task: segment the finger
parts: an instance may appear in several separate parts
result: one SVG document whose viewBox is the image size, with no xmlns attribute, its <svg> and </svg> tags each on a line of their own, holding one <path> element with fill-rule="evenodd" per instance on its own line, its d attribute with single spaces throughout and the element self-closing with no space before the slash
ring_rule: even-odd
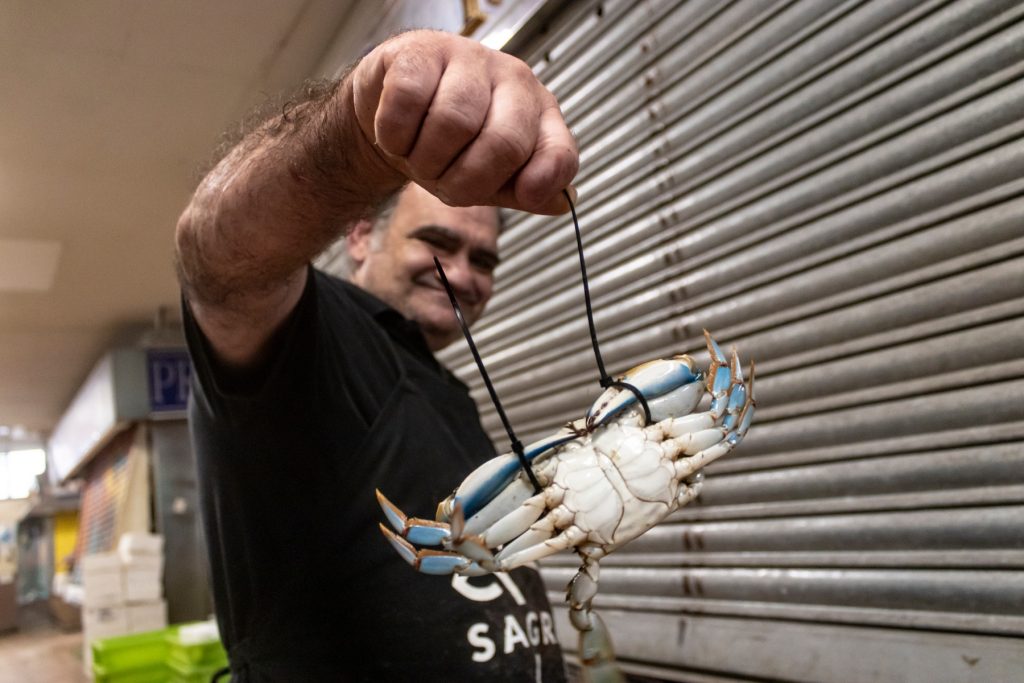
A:
<svg viewBox="0 0 1024 683">
<path fill-rule="evenodd" d="M 450 63 L 442 76 L 414 146 L 407 159 L 409 170 L 416 180 L 435 180 L 441 177 L 468 144 L 477 137 L 483 126 L 490 106 L 491 90 L 490 78 L 477 67 L 476 63 L 463 60 Z"/>
<path fill-rule="evenodd" d="M 562 190 L 569 187 L 579 168 L 579 156 L 576 141 L 567 127 L 557 106 L 552 102 L 541 115 L 539 135 L 535 149 L 527 164 L 517 173 L 514 182 L 514 200 L 523 209 L 540 213 L 554 212 L 558 213 L 565 212 L 569 208 L 562 194 Z"/>
<path fill-rule="evenodd" d="M 420 50 L 405 50 L 392 56 L 384 55 L 384 73 L 376 112 L 374 118 L 374 138 L 377 144 L 384 152 L 401 157 L 407 156 L 412 149 L 431 104 L 440 81 L 445 65 L 445 58 L 440 52 L 424 48 Z"/>
<path fill-rule="evenodd" d="M 518 81 L 506 79 L 498 82 L 491 96 L 491 103 L 481 131 L 438 180 L 437 189 L 451 203 L 458 205 L 485 204 L 531 157 L 538 138 L 540 122 L 540 104 Z"/>
<path fill-rule="evenodd" d="M 353 107 L 359 126 L 367 140 L 373 144 L 376 140 L 374 122 L 383 85 L 383 81 L 385 73 L 383 60 L 378 56 L 372 55 L 364 59 L 354 71 L 352 75 L 352 89 Z"/>
<path fill-rule="evenodd" d="M 570 209 L 563 192 L 568 193 L 573 205 L 577 204 L 578 193 L 576 188 L 571 184 L 542 202 L 525 204 L 516 197 L 516 178 L 514 177 L 504 185 L 490 202 L 495 206 L 529 212 L 542 215 L 561 215 L 567 213 Z"/>
</svg>

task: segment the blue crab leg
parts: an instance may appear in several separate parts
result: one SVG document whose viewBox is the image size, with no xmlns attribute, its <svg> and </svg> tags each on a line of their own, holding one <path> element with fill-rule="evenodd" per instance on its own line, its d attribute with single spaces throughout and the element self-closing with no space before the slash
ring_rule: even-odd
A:
<svg viewBox="0 0 1024 683">
<path fill-rule="evenodd" d="M 470 575 L 481 575 L 494 570 L 493 555 L 478 537 L 465 535 L 464 518 L 458 506 L 455 511 L 451 525 L 415 518 L 408 518 L 378 490 L 376 496 L 389 521 L 395 528 L 395 532 L 381 524 L 380 529 L 392 546 L 405 561 L 422 573 L 445 575 L 456 573 Z M 410 541 L 423 544 L 443 545 L 447 548 L 454 548 L 457 552 L 445 550 L 416 549 Z"/>
<path fill-rule="evenodd" d="M 516 477 L 522 475 L 522 469 L 517 457 L 513 454 L 504 454 L 485 463 L 467 477 L 456 492 L 447 511 L 449 514 L 456 504 L 461 504 L 467 518 L 471 520 L 471 526 L 481 526 L 478 520 L 473 519 L 491 503 L 506 493 L 514 494 L 511 486 Z M 548 437 L 532 443 L 524 449 L 525 458 L 531 462 L 543 454 L 578 437 L 577 426 L 573 424 Z M 525 482 L 521 492 L 514 492 L 518 500 L 501 503 L 500 508 L 509 510 L 534 494 L 532 488 Z"/>
<path fill-rule="evenodd" d="M 444 523 L 418 518 L 409 518 L 396 506 L 387 499 L 378 488 L 376 492 L 377 500 L 390 524 L 400 536 L 418 545 L 425 545 L 436 546 L 441 545 L 452 536 L 450 526 Z"/>
<path fill-rule="evenodd" d="M 683 457 L 675 462 L 675 472 L 678 479 L 685 479 L 701 469 L 729 452 L 742 440 L 750 426 L 756 404 L 753 391 L 755 374 L 753 362 L 751 363 L 750 378 L 745 394 L 746 398 L 741 412 L 736 420 L 736 427 L 730 431 L 720 432 L 721 436 L 718 440 L 705 448 L 691 454 L 687 453 L 686 449 L 689 444 L 685 438 L 666 441 L 663 447 L 670 448 L 674 445 L 689 457 Z"/>
<path fill-rule="evenodd" d="M 719 426 L 686 434 L 665 441 L 662 445 L 663 451 L 667 457 L 674 459 L 681 456 L 692 456 L 713 446 L 725 440 L 729 431 Z"/>
<path fill-rule="evenodd" d="M 578 650 L 585 674 L 584 680 L 594 683 L 627 683 L 628 680 L 619 669 L 615 661 L 614 649 L 611 640 L 608 629 L 599 615 L 588 607 L 589 629 L 579 630 Z"/>
<path fill-rule="evenodd" d="M 755 411 L 756 403 L 753 396 L 754 366 L 753 361 L 751 365 L 749 390 L 750 394 L 738 419 L 738 426 L 726 438 L 734 445 L 738 444 L 739 442 L 747 432 L 749 428 Z"/>
<path fill-rule="evenodd" d="M 747 392 L 743 377 L 742 370 L 735 347 L 733 347 L 731 357 L 731 369 L 732 379 L 726 407 L 726 414 L 723 426 L 728 430 L 733 429 L 737 418 L 746 403 L 746 396 Z"/>
<path fill-rule="evenodd" d="M 720 416 L 726 409 L 728 392 L 731 385 L 731 374 L 728 360 L 720 347 L 707 330 L 704 331 L 710 358 L 707 382 L 707 389 L 712 395 L 711 412 Z"/>
<path fill-rule="evenodd" d="M 662 436 L 672 438 L 687 438 L 706 430 L 716 430 L 720 437 L 732 430 L 737 418 L 746 402 L 747 389 L 743 382 L 743 376 L 737 353 L 734 348 L 729 362 L 730 368 L 729 373 L 719 373 L 719 378 L 712 381 L 721 384 L 721 377 L 727 374 L 731 375 L 730 383 L 726 385 L 727 392 L 717 397 L 717 406 L 714 402 L 708 411 L 667 418 L 646 428 L 647 433 L 656 441 L 662 440 Z"/>
<path fill-rule="evenodd" d="M 422 573 L 434 575 L 449 575 L 455 573 L 470 575 L 481 575 L 489 572 L 465 556 L 450 552 L 424 549 L 418 550 L 402 537 L 396 534 L 381 523 L 379 528 L 401 557 L 417 571 Z"/>
<path fill-rule="evenodd" d="M 651 435 L 653 441 L 661 440 L 660 436 L 666 438 L 673 438 L 715 427 L 718 420 L 713 413 L 707 411 L 700 413 L 695 413 L 679 417 L 667 419 L 645 428 L 645 432 Z"/>
<path fill-rule="evenodd" d="M 575 524 L 575 513 L 562 503 L 552 509 L 547 515 L 536 522 L 521 536 L 505 546 L 495 557 L 496 562 L 501 569 L 505 570 L 523 565 L 548 556 L 562 550 L 577 546 L 588 540 L 590 533 Z"/>
<path fill-rule="evenodd" d="M 658 399 L 683 386 L 696 384 L 702 378 L 701 373 L 692 366 L 692 360 L 687 357 L 678 356 L 670 360 L 658 360 L 644 363 L 631 369 L 617 379 L 628 383 L 637 388 L 644 397 L 652 411 Z M 586 426 L 588 431 L 592 431 L 606 423 L 624 410 L 639 403 L 636 395 L 631 391 L 613 386 L 605 390 L 592 405 L 586 416 Z M 694 404 L 700 396 L 694 392 Z"/>
<path fill-rule="evenodd" d="M 561 502 L 561 496 L 551 497 L 546 490 L 533 496 L 503 516 L 487 524 L 485 528 L 478 532 L 485 546 L 489 548 L 495 548 L 521 535 L 548 510 L 551 504 L 557 504 Z"/>
<path fill-rule="evenodd" d="M 697 498 L 703 488 L 704 472 L 697 472 L 681 482 L 675 503 L 675 509 L 683 507 Z"/>
</svg>

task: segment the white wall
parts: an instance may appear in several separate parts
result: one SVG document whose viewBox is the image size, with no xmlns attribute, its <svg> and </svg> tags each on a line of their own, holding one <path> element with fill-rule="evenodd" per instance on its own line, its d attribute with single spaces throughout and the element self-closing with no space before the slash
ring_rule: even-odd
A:
<svg viewBox="0 0 1024 683">
<path fill-rule="evenodd" d="M 17 567 L 17 548 L 16 535 L 17 523 L 29 510 L 32 504 L 27 500 L 2 500 L 0 504 L 0 584 L 8 584 L 13 582 Z"/>
<path fill-rule="evenodd" d="M 457 0 L 383 0 L 379 2 L 358 2 L 348 16 L 342 29 L 311 76 L 316 77 L 335 77 L 379 43 L 398 32 L 414 28 L 430 28 L 468 35 L 493 47 L 500 48 L 531 19 L 543 11 L 545 7 L 556 7 L 558 3 L 547 0 L 477 0 L 477 11 L 483 22 L 472 33 L 464 32 L 469 19 L 464 12 L 464 3 Z"/>
</svg>

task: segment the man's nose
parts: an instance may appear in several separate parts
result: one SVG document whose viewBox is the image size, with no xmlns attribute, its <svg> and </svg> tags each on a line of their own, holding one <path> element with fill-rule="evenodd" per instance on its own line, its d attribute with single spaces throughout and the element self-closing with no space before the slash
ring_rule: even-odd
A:
<svg viewBox="0 0 1024 683">
<path fill-rule="evenodd" d="M 468 259 L 463 256 L 457 255 L 439 259 L 449 283 L 460 298 L 472 301 L 476 293 L 472 269 Z"/>
</svg>

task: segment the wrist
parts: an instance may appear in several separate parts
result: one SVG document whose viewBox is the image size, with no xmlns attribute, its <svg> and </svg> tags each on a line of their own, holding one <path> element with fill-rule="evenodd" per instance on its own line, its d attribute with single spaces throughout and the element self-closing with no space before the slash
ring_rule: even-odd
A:
<svg viewBox="0 0 1024 683">
<path fill-rule="evenodd" d="M 347 149 L 347 157 L 349 161 L 348 181 L 354 183 L 353 190 L 364 196 L 369 206 L 375 206 L 396 192 L 409 181 L 406 175 L 392 165 L 382 151 L 366 134 L 360 124 L 356 115 L 351 71 L 341 83 L 336 96 L 338 100 L 331 109 L 335 120 L 332 127 L 336 132 L 337 137 Z"/>
</svg>

